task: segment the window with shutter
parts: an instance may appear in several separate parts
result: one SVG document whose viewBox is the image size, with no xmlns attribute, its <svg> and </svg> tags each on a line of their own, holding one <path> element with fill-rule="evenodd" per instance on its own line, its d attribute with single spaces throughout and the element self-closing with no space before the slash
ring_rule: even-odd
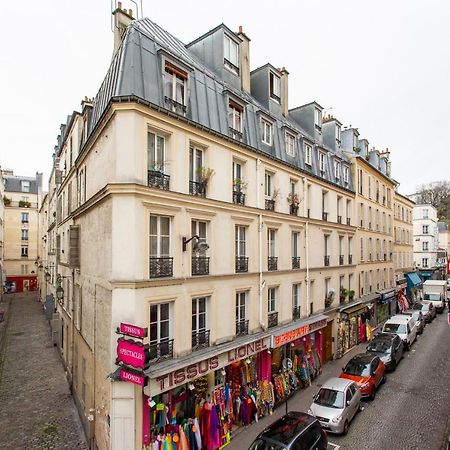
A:
<svg viewBox="0 0 450 450">
<path fill-rule="evenodd" d="M 79 236 L 80 232 L 79 226 L 70 226 L 69 233 L 69 266 L 72 268 L 79 268 L 80 266 Z"/>
</svg>

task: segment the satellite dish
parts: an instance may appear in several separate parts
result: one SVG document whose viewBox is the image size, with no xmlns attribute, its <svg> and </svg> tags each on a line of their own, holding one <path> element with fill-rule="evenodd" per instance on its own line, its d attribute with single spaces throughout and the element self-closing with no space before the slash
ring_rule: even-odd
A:
<svg viewBox="0 0 450 450">
<path fill-rule="evenodd" d="M 330 289 L 327 294 L 327 300 L 331 300 L 330 301 L 334 300 L 335 296 L 336 293 L 334 289 Z"/>
</svg>

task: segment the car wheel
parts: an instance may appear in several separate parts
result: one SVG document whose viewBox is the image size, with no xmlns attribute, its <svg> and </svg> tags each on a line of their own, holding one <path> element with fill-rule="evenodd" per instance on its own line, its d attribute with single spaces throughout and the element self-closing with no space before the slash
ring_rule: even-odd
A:
<svg viewBox="0 0 450 450">
<path fill-rule="evenodd" d="M 360 401 L 357 412 L 362 412 L 364 408 L 363 409 L 363 405 L 361 401 Z"/>
<path fill-rule="evenodd" d="M 369 398 L 372 402 L 375 398 L 376 392 L 375 386 L 373 386 L 371 393 L 369 397 Z"/>
<path fill-rule="evenodd" d="M 347 435 L 349 427 L 349 424 L 347 420 L 346 420 L 344 424 L 343 432 L 342 433 L 343 435 Z"/>
<path fill-rule="evenodd" d="M 409 342 L 406 342 L 405 345 L 405 351 L 409 351 L 411 346 Z"/>
<path fill-rule="evenodd" d="M 386 381 L 386 375 L 384 372 L 381 380 L 381 384 L 384 384 Z"/>
</svg>

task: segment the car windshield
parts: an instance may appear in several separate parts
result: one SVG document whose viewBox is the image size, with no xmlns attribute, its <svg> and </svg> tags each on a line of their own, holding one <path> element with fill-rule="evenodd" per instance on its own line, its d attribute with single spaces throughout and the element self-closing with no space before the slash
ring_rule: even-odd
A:
<svg viewBox="0 0 450 450">
<path fill-rule="evenodd" d="M 391 346 L 389 342 L 382 340 L 374 340 L 368 345 L 367 350 L 371 352 L 373 352 L 387 354 L 391 353 Z"/>
<path fill-rule="evenodd" d="M 350 360 L 347 364 L 344 369 L 344 373 L 351 375 L 362 376 L 370 376 L 370 363 L 366 363 L 359 360 Z"/>
<path fill-rule="evenodd" d="M 396 333 L 405 334 L 406 332 L 406 324 L 388 323 L 387 323 L 384 325 L 383 332 L 390 333 Z"/>
<path fill-rule="evenodd" d="M 256 439 L 251 445 L 248 450 L 285 450 L 285 447 L 277 444 L 275 443 L 265 441 L 267 440 L 261 439 Z"/>
<path fill-rule="evenodd" d="M 441 298 L 440 294 L 434 293 L 428 293 L 424 294 L 424 300 L 435 301 L 440 301 L 441 299 Z"/>
<path fill-rule="evenodd" d="M 335 408 L 343 408 L 344 404 L 344 399 L 343 392 L 330 389 L 322 388 L 317 394 L 314 400 L 314 403 L 323 406 Z"/>
</svg>

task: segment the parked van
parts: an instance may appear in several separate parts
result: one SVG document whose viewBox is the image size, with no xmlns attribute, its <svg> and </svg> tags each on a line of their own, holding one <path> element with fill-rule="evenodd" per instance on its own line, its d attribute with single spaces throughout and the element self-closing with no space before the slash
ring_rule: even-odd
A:
<svg viewBox="0 0 450 450">
<path fill-rule="evenodd" d="M 443 312 L 447 294 L 447 284 L 446 280 L 428 280 L 423 283 L 423 300 L 425 300 L 433 303 L 433 305 L 438 313 L 442 313 Z"/>
<path fill-rule="evenodd" d="M 417 331 L 416 322 L 411 316 L 403 315 L 395 315 L 388 319 L 383 326 L 382 333 L 397 334 L 402 340 L 404 344 L 406 350 L 409 350 L 412 344 L 416 339 L 417 335 Z"/>
</svg>

